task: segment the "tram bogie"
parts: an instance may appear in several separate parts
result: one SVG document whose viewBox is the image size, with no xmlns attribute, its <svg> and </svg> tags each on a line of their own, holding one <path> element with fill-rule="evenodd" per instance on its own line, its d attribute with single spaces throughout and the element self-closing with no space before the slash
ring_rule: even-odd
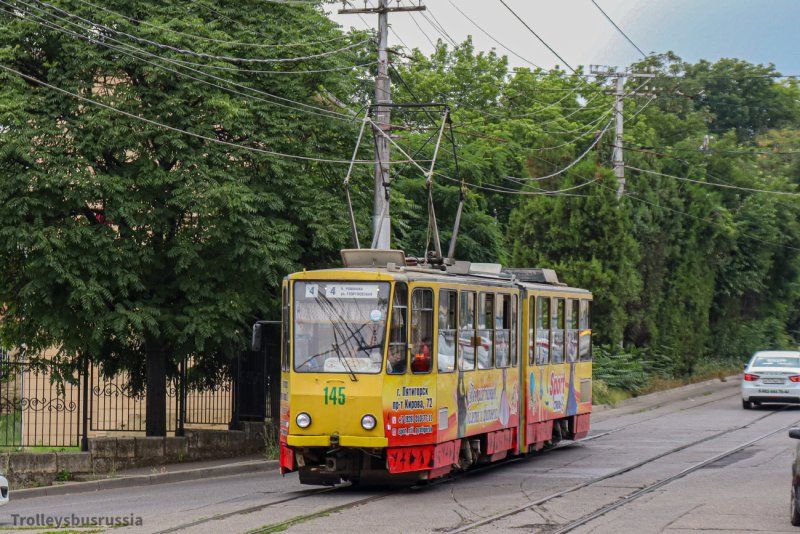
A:
<svg viewBox="0 0 800 534">
<path fill-rule="evenodd" d="M 369 251 L 369 264 L 288 275 L 283 286 L 280 464 L 282 472 L 298 471 L 301 483 L 327 485 L 373 481 L 413 482 L 432 479 L 469 467 L 548 448 L 563 439 L 580 439 L 588 433 L 591 408 L 591 293 L 558 283 L 554 273 L 534 270 L 500 272 L 499 266 L 477 271 L 462 262 L 454 269 L 402 265 L 403 253 L 392 252 L 392 261 L 380 264 L 381 251 Z"/>
</svg>

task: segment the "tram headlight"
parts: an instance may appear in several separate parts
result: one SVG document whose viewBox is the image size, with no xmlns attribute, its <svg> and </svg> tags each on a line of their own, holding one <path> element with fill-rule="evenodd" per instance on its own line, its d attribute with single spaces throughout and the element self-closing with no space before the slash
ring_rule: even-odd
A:
<svg viewBox="0 0 800 534">
<path fill-rule="evenodd" d="M 374 429 L 377 423 L 376 419 L 372 414 L 368 414 L 363 416 L 361 420 L 361 424 L 364 429 L 369 431 Z"/>
<path fill-rule="evenodd" d="M 296 417 L 296 422 L 297 426 L 304 429 L 309 427 L 312 421 L 311 416 L 304 412 L 300 412 Z"/>
</svg>

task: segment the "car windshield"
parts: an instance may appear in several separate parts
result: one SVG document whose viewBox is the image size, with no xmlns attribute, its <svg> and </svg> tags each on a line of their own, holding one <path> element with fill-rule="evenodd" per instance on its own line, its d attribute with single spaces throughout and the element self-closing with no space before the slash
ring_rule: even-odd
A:
<svg viewBox="0 0 800 534">
<path fill-rule="evenodd" d="M 331 281 L 301 282 L 297 281 L 294 291 L 294 368 L 296 372 L 335 373 L 357 374 L 362 373 L 379 373 L 382 368 L 390 283 Z"/>
<path fill-rule="evenodd" d="M 795 368 L 800 367 L 800 357 L 789 357 L 763 356 L 761 357 L 757 357 L 753 362 L 752 367 L 786 367 Z"/>
</svg>

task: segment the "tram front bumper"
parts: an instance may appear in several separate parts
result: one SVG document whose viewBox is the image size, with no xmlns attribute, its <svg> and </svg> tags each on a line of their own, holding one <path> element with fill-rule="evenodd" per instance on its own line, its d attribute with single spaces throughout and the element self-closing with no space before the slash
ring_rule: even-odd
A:
<svg viewBox="0 0 800 534">
<path fill-rule="evenodd" d="M 359 436 L 338 435 L 338 445 L 342 447 L 377 448 L 384 448 L 388 446 L 388 438 L 384 437 Z M 313 435 L 309 436 L 297 435 L 289 435 L 287 438 L 287 445 L 294 447 L 327 447 L 331 446 L 331 435 Z"/>
</svg>

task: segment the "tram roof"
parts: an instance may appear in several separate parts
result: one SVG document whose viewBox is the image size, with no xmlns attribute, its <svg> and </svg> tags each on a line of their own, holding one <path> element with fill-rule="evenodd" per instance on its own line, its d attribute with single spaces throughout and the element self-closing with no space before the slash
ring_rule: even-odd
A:
<svg viewBox="0 0 800 534">
<path fill-rule="evenodd" d="M 591 294 L 588 290 L 568 286 L 564 284 L 556 283 L 530 282 L 521 280 L 513 273 L 455 273 L 429 267 L 419 266 L 400 266 L 391 265 L 379 267 L 346 267 L 307 271 L 292 274 L 288 277 L 293 280 L 348 280 L 347 274 L 351 272 L 354 280 L 365 281 L 371 279 L 375 281 L 385 280 L 408 281 L 428 281 L 432 283 L 480 285 L 509 288 L 520 288 L 530 291 L 540 291 Z M 369 277 L 370 273 L 376 277 Z"/>
</svg>

